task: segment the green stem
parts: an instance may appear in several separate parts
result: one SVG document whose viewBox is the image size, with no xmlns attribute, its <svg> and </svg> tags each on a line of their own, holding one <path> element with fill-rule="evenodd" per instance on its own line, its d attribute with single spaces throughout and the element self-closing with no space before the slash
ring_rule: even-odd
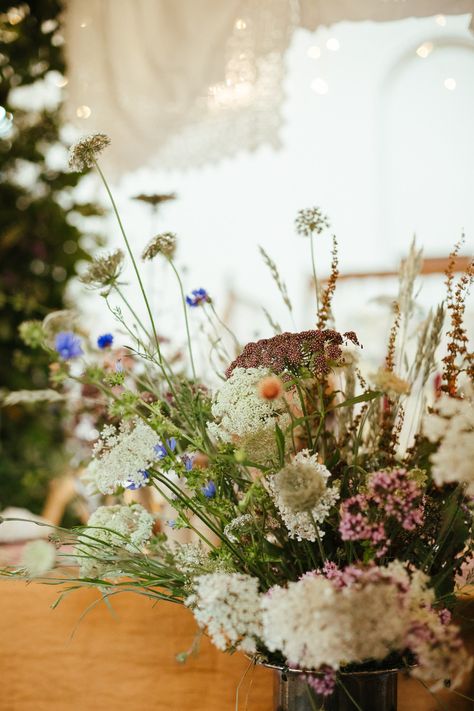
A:
<svg viewBox="0 0 474 711">
<path fill-rule="evenodd" d="M 129 310 L 132 315 L 135 319 L 137 323 L 142 329 L 149 339 L 149 334 L 142 321 L 128 301 L 123 293 L 115 283 L 113 287 Z"/>
<path fill-rule="evenodd" d="M 236 348 L 237 353 L 240 352 L 241 348 L 239 341 L 234 333 L 225 323 L 219 316 L 216 311 L 212 302 L 207 302 L 209 305 L 213 314 L 221 326 L 227 331 L 234 341 Z M 204 303 L 204 308 L 206 305 Z"/>
<path fill-rule="evenodd" d="M 178 281 L 184 314 L 188 346 L 188 350 L 189 354 L 193 377 L 194 381 L 197 382 L 196 372 L 193 355 L 191 338 L 190 333 L 188 315 L 186 301 L 182 281 L 178 272 L 172 260 L 168 258 L 168 260 L 175 274 Z"/>
<path fill-rule="evenodd" d="M 317 311 L 317 321 L 319 318 L 320 307 L 319 298 L 319 288 L 316 270 L 315 261 L 314 249 L 313 238 L 313 234 L 311 234 L 310 237 L 311 257 L 313 278 L 315 286 L 316 299 Z"/>
<path fill-rule="evenodd" d="M 159 341 L 153 316 L 151 309 L 135 258 L 131 249 L 131 247 L 124 228 L 113 196 L 106 179 L 97 161 L 94 158 L 94 164 L 104 185 L 109 198 L 121 232 L 135 272 L 138 282 L 145 304 L 150 320 L 156 345 L 159 361 L 161 362 L 162 359 Z"/>
</svg>

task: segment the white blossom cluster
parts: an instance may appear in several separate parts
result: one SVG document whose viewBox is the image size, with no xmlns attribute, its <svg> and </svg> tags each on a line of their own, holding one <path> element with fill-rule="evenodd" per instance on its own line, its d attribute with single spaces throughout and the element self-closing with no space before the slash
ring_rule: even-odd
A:
<svg viewBox="0 0 474 711">
<path fill-rule="evenodd" d="M 111 572 L 117 575 L 120 571 L 120 550 L 136 553 L 138 549 L 143 548 L 151 537 L 155 518 L 140 504 L 133 504 L 129 506 L 124 505 L 104 506 L 99 507 L 89 518 L 86 529 L 79 537 L 79 544 L 76 549 L 78 555 L 82 576 L 101 576 Z"/>
<path fill-rule="evenodd" d="M 429 684 L 432 692 L 441 691 L 444 687 L 444 680 L 449 679 L 451 688 L 456 688 L 461 684 L 465 676 L 473 667 L 473 658 L 467 651 L 462 642 L 459 629 L 456 625 L 443 623 L 438 614 L 431 607 L 418 608 L 418 613 L 414 618 L 407 639 L 407 645 L 417 658 L 417 664 L 412 672 L 413 676 Z"/>
<path fill-rule="evenodd" d="M 438 449 L 431 457 L 433 479 L 438 486 L 454 482 L 459 482 L 467 485 L 467 495 L 474 496 L 474 401 L 469 395 L 462 399 L 459 399 L 443 394 L 436 403 L 435 411 L 424 418 L 424 432 L 430 441 L 439 443 Z"/>
<path fill-rule="evenodd" d="M 231 542 L 238 543 L 242 534 L 252 526 L 254 522 L 254 517 L 250 514 L 243 514 L 231 520 L 224 528 L 224 534 Z"/>
<path fill-rule="evenodd" d="M 209 561 L 208 556 L 201 543 L 186 543 L 178 546 L 174 552 L 174 559 L 177 570 L 185 575 L 196 574 L 196 572 L 203 569 Z"/>
<path fill-rule="evenodd" d="M 44 575 L 51 570 L 52 570 L 56 562 L 56 547 L 51 543 L 42 539 L 28 542 L 24 547 L 22 552 L 21 561 L 22 566 L 31 577 L 39 577 Z"/>
<path fill-rule="evenodd" d="M 297 454 L 289 464 L 269 479 L 269 485 L 272 496 L 291 537 L 303 540 L 315 541 L 317 535 L 324 535 L 316 524 L 322 524 L 328 515 L 332 507 L 339 498 L 338 486 L 327 487 L 327 483 L 330 473 L 326 467 L 318 462 L 317 455 L 311 455 L 307 449 Z"/>
<path fill-rule="evenodd" d="M 436 681 L 440 689 L 444 679 L 449 678 L 453 688 L 460 683 L 464 675 L 473 665 L 462 643 L 458 628 L 442 618 L 433 607 L 435 595 L 429 584 L 429 577 L 417 569 L 409 572 L 403 563 L 395 561 L 384 567 L 361 568 L 349 567 L 336 573 L 329 579 L 318 573 L 307 574 L 298 581 L 289 583 L 287 588 L 274 587 L 262 596 L 263 641 L 270 651 L 280 651 L 284 657 L 302 669 L 317 669 L 325 665 L 337 669 L 348 663 L 362 663 L 369 660 L 383 660 L 388 654 L 409 649 L 416 655 L 417 663 L 415 675 L 428 682 Z"/>
<path fill-rule="evenodd" d="M 89 483 L 93 482 L 97 490 L 103 494 L 110 494 L 115 492 L 118 487 L 127 484 L 141 485 L 143 481 L 143 472 L 157 460 L 157 454 L 154 448 L 160 441 L 151 427 L 141 420 L 136 420 L 129 426 L 123 426 L 120 430 L 108 424 L 103 428 L 99 440 L 94 449 L 94 458 L 86 470 L 85 475 Z"/>
<path fill-rule="evenodd" d="M 282 396 L 273 400 L 266 400 L 259 395 L 258 386 L 262 379 L 270 374 L 266 368 L 236 368 L 215 394 L 212 409 L 212 413 L 216 421 L 208 424 L 209 433 L 223 442 L 233 443 L 242 448 L 250 459 L 260 462 L 269 460 L 277 454 L 277 448 L 275 433 L 275 423 L 283 430 L 290 424 L 290 416 L 285 410 L 285 403 Z"/>
<path fill-rule="evenodd" d="M 216 647 L 224 651 L 234 648 L 249 653 L 254 653 L 256 649 L 256 642 L 261 636 L 260 596 L 258 590 L 258 580 L 248 575 L 236 573 L 213 573 L 208 575 L 201 576 L 196 579 L 194 594 L 187 598 L 186 605 L 192 608 L 194 616 L 199 626 L 206 630 Z"/>
<path fill-rule="evenodd" d="M 370 583 L 363 586 L 336 588 L 332 582 L 319 575 L 305 577 L 297 582 L 290 582 L 287 588 L 272 588 L 262 601 L 263 613 L 263 638 L 270 651 L 280 650 L 286 658 L 303 669 L 319 668 L 325 664 L 337 670 L 344 662 L 362 662 L 367 659 L 383 659 L 393 650 L 402 649 L 409 613 L 401 607 L 399 592 L 396 586 L 387 582 Z"/>
</svg>

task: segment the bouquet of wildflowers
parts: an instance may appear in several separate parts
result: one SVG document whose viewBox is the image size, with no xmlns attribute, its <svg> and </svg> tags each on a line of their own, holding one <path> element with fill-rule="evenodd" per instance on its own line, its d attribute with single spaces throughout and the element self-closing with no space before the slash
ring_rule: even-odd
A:
<svg viewBox="0 0 474 711">
<path fill-rule="evenodd" d="M 296 221 L 296 231 L 309 240 L 317 304 L 314 327 L 298 333 L 282 332 L 269 315 L 270 337 L 241 346 L 222 323 L 206 290 L 196 289 L 186 297 L 174 259 L 176 240 L 171 232 L 156 236 L 144 251 L 144 260 L 161 259 L 175 273 L 181 293 L 188 341 L 187 365 L 167 355 L 131 248 L 97 158 L 110 141 L 99 133 L 72 147 L 71 166 L 77 170 L 96 167 L 109 194 L 146 307 L 147 321 L 141 319 L 130 305 L 120 279 L 125 255 L 119 250 L 92 261 L 82 281 L 100 291 L 108 305 L 111 293 L 123 299 L 124 307 L 112 311 L 128 338 L 128 358 L 112 367 L 103 354 L 113 349 L 113 336 L 105 333 L 94 346 L 68 313 L 53 314 L 43 323 L 24 323 L 21 333 L 31 344 L 49 350 L 54 361 L 51 390 L 30 395 L 11 393 L 8 401 L 66 398 L 72 383 L 93 388 L 108 414 L 85 473 L 88 487 L 113 502 L 96 509 L 85 527 L 55 532 L 57 548 L 71 544 L 79 571 L 64 567 L 57 580 L 70 581 L 70 588 L 95 585 L 105 597 L 125 589 L 190 607 L 201 630 L 223 651 L 241 650 L 259 661 L 305 670 L 317 694 L 331 694 L 342 670 L 406 667 L 432 689 L 448 678 L 454 689 L 471 665 L 450 613 L 462 592 L 471 559 L 474 440 L 473 353 L 469 351 L 463 320 L 466 298 L 474 270 L 454 279 L 456 248 L 448 274 L 446 300 L 410 338 L 415 282 L 422 258 L 414 244 L 401 270 L 400 287 L 384 364 L 367 379 L 357 367 L 361 346 L 355 332 L 339 333 L 334 327 L 331 304 L 337 278 L 337 244 L 334 237 L 331 277 L 320 286 L 314 266 L 314 238 L 329 227 L 319 208 L 301 210 Z M 198 376 L 188 321 L 192 310 L 200 308 L 219 336 L 214 345 L 225 360 L 224 341 L 233 349 L 213 390 Z M 175 512 L 171 520 L 162 521 L 138 502 L 124 503 L 125 494 L 154 490 Z M 286 287 L 269 255 L 262 253 L 286 305 L 292 310 Z M 31 563 L 13 574 L 40 576 L 52 561 L 44 551 L 45 565 Z M 437 350 L 447 322 L 447 352 L 437 373 Z M 179 544 L 172 537 L 178 528 L 193 532 L 194 542 Z"/>
</svg>

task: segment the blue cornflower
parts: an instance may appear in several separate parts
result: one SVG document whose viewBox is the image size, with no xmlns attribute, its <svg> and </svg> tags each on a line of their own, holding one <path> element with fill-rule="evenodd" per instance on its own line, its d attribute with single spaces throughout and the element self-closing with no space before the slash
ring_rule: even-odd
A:
<svg viewBox="0 0 474 711">
<path fill-rule="evenodd" d="M 166 446 L 160 443 L 154 446 L 154 450 L 157 455 L 158 459 L 162 459 L 169 455 L 169 451 L 173 452 L 176 448 L 176 440 L 173 436 L 172 438 L 166 440 Z"/>
<path fill-rule="evenodd" d="M 84 354 L 81 345 L 81 339 L 72 332 L 59 332 L 55 339 L 55 348 L 61 358 L 66 361 L 77 357 Z"/>
<path fill-rule="evenodd" d="M 213 498 L 216 494 L 216 487 L 213 481 L 211 479 L 205 486 L 201 488 L 201 490 L 205 497 L 209 499 Z"/>
<path fill-rule="evenodd" d="M 127 482 L 124 486 L 125 489 L 136 490 L 141 488 L 147 485 L 150 478 L 150 473 L 146 470 L 138 470 L 138 473 L 142 476 L 142 480 L 137 482 Z"/>
<path fill-rule="evenodd" d="M 210 297 L 207 291 L 202 288 L 192 290 L 191 295 L 186 296 L 186 300 L 187 304 L 191 307 L 196 307 L 204 303 L 207 303 L 211 301 Z"/>
<path fill-rule="evenodd" d="M 175 519 L 169 519 L 171 520 L 167 520 L 166 523 L 169 527 L 173 529 L 177 527 L 176 526 L 177 524 Z"/>
<path fill-rule="evenodd" d="M 181 460 L 185 467 L 186 472 L 187 471 L 191 471 L 193 468 L 193 460 L 191 456 L 187 454 L 183 454 L 185 455 L 182 455 Z"/>
<path fill-rule="evenodd" d="M 112 334 L 108 333 L 107 333 L 98 337 L 97 342 L 97 344 L 100 349 L 104 349 L 110 347 L 112 344 L 114 339 Z"/>
</svg>

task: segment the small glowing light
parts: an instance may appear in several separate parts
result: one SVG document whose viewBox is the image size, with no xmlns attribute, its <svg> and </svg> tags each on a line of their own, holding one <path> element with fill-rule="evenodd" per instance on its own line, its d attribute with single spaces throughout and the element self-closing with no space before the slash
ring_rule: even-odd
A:
<svg viewBox="0 0 474 711">
<path fill-rule="evenodd" d="M 19 8 L 11 8 L 7 13 L 7 17 L 8 21 L 11 25 L 15 25 L 19 23 L 24 19 L 25 15 L 24 11 Z"/>
<path fill-rule="evenodd" d="M 67 272 L 65 268 L 61 266 L 55 266 L 52 271 L 52 275 L 53 279 L 57 282 L 61 282 L 65 280 L 67 276 Z"/>
<path fill-rule="evenodd" d="M 83 29 L 87 27 L 87 23 L 88 22 L 84 21 L 80 23 L 80 28 Z"/>
<path fill-rule="evenodd" d="M 317 78 L 311 82 L 311 89 L 316 93 L 320 95 L 328 94 L 329 87 L 328 83 L 324 79 L 320 78 Z"/>
<path fill-rule="evenodd" d="M 313 59 L 317 59 L 320 58 L 321 54 L 321 49 L 317 46 L 312 46 L 308 48 L 307 52 L 307 56 Z"/>
<path fill-rule="evenodd" d="M 447 90 L 452 91 L 454 91 L 456 87 L 456 80 L 453 78 L 449 77 L 444 80 L 444 86 Z"/>
<path fill-rule="evenodd" d="M 424 58 L 428 57 L 431 52 L 432 52 L 434 47 L 433 43 L 429 42 L 426 42 L 421 45 L 420 45 L 416 51 L 416 53 L 420 58 Z"/>
<path fill-rule="evenodd" d="M 444 15 L 440 14 L 435 17 L 435 21 L 438 25 L 442 27 L 446 26 L 447 22 L 446 18 Z"/>
<path fill-rule="evenodd" d="M 89 118 L 92 112 L 89 106 L 85 105 L 81 105 L 83 106 L 79 106 L 76 110 L 76 116 L 79 118 L 85 119 Z"/>
<path fill-rule="evenodd" d="M 327 49 L 331 51 L 338 51 L 340 48 L 340 42 L 335 38 L 331 38 L 327 40 L 326 45 Z"/>
<path fill-rule="evenodd" d="M 41 24 L 41 31 L 43 34 L 47 34 L 54 31 L 58 26 L 58 22 L 54 19 L 50 19 L 45 21 Z"/>
<path fill-rule="evenodd" d="M 235 25 L 235 29 L 239 30 L 243 30 L 246 29 L 247 25 L 245 21 L 242 19 L 240 18 L 236 20 Z"/>
<path fill-rule="evenodd" d="M 5 110 L 1 105 L 0 107 L 0 138 L 8 137 L 11 132 L 13 128 L 13 115 Z"/>
<path fill-rule="evenodd" d="M 60 88 L 61 88 L 65 87 L 68 83 L 68 79 L 67 78 L 63 76 L 60 76 L 55 79 L 55 85 Z"/>
</svg>

